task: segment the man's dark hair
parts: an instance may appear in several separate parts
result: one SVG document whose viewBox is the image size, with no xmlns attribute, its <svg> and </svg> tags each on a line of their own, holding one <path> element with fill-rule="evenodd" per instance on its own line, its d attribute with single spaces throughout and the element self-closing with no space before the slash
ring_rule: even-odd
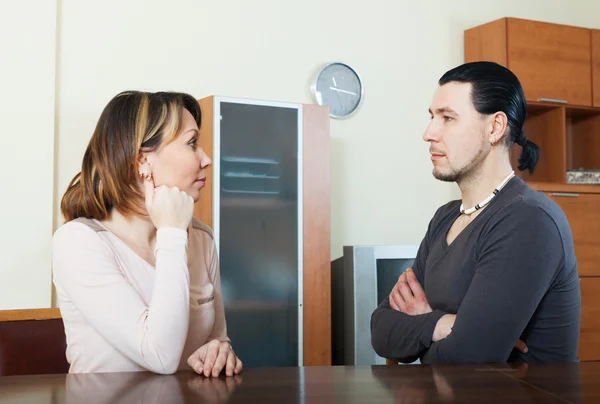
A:
<svg viewBox="0 0 600 404">
<path fill-rule="evenodd" d="M 448 71 L 439 79 L 439 86 L 451 82 L 468 83 L 472 84 L 471 97 L 475 110 L 484 115 L 489 115 L 501 111 L 506 114 L 509 128 L 509 132 L 505 138 L 505 145 L 509 148 L 515 143 L 522 146 L 523 150 L 519 160 L 518 169 L 522 171 L 526 169 L 532 174 L 539 159 L 540 149 L 536 144 L 526 138 L 523 132 L 523 126 L 527 116 L 527 105 L 523 89 L 516 75 L 506 68 L 494 62 L 480 61 L 462 64 Z"/>
</svg>

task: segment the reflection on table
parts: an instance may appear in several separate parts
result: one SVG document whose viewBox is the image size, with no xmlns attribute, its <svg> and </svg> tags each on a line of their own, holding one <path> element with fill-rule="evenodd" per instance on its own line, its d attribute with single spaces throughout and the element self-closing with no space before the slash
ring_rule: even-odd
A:
<svg viewBox="0 0 600 404">
<path fill-rule="evenodd" d="M 0 402 L 5 403 L 53 403 L 115 404 L 126 403 L 216 403 L 233 402 L 268 403 L 272 402 L 291 403 L 369 403 L 488 402 L 508 403 L 533 402 L 600 402 L 600 363 L 581 363 L 577 364 L 463 365 L 428 366 L 424 365 L 371 366 L 351 367 L 306 367 L 250 368 L 237 377 L 206 378 L 186 370 L 172 375 L 158 375 L 144 372 L 132 373 L 80 374 L 0 377 Z"/>
</svg>

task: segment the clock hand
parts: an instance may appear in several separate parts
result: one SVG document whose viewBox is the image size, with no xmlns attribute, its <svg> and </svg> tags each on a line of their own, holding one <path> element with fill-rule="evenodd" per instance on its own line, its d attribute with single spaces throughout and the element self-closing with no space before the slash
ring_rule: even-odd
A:
<svg viewBox="0 0 600 404">
<path fill-rule="evenodd" d="M 337 85 L 336 81 L 334 77 L 332 77 L 332 81 L 333 81 L 335 87 L 337 87 Z"/>
<path fill-rule="evenodd" d="M 334 87 L 330 87 L 330 89 L 335 91 L 347 94 L 353 95 L 357 95 L 356 93 L 348 91 L 341 89 L 336 88 Z"/>
<path fill-rule="evenodd" d="M 337 96 L 341 106 L 344 111 L 346 110 L 344 106 L 340 96 L 339 94 L 340 93 L 336 91 L 336 94 Z"/>
</svg>

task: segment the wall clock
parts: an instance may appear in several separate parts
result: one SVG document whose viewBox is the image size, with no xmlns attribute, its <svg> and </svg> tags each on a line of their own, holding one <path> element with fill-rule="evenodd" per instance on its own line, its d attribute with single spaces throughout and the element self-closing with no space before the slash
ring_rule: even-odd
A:
<svg viewBox="0 0 600 404">
<path fill-rule="evenodd" d="M 316 104 L 329 106 L 331 118 L 341 119 L 349 117 L 355 113 L 362 102 L 363 96 L 363 87 L 362 82 L 357 72 L 347 64 L 338 62 L 327 64 L 320 68 L 311 86 L 311 91 Z"/>
</svg>

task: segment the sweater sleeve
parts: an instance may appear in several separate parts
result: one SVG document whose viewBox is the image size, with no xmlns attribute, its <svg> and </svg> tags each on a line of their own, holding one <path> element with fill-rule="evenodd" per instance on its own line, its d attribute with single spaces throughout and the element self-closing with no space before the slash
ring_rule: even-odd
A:
<svg viewBox="0 0 600 404">
<path fill-rule="evenodd" d="M 555 277 L 564 260 L 563 242 L 554 220 L 540 207 L 521 204 L 518 209 L 503 212 L 495 223 L 481 238 L 475 273 L 464 299 L 461 304 L 451 333 L 447 338 L 432 344 L 422 357 L 422 363 L 492 363 L 505 362 Z"/>
<path fill-rule="evenodd" d="M 95 231 L 80 223 L 71 222 L 58 229 L 53 238 L 53 267 L 55 284 L 64 292 L 91 326 L 116 349 L 142 367 L 156 373 L 169 374 L 177 370 L 187 335 L 189 320 L 189 274 L 187 266 L 187 232 L 181 229 L 165 228 L 157 230 L 155 251 L 156 261 L 155 287 L 149 304 L 145 303 L 122 272 L 112 249 Z"/>
<path fill-rule="evenodd" d="M 371 339 L 372 347 L 378 355 L 384 358 L 396 360 L 403 363 L 411 363 L 418 359 L 430 346 L 433 333 L 438 320 L 446 313 L 440 310 L 435 310 L 426 314 L 412 316 L 393 309 L 389 303 L 389 296 L 380 303 L 371 316 Z M 428 227 L 427 232 L 420 245 L 412 268 L 420 284 L 424 287 L 426 261 L 430 245 L 432 224 L 435 219 L 435 215 Z"/>
</svg>

